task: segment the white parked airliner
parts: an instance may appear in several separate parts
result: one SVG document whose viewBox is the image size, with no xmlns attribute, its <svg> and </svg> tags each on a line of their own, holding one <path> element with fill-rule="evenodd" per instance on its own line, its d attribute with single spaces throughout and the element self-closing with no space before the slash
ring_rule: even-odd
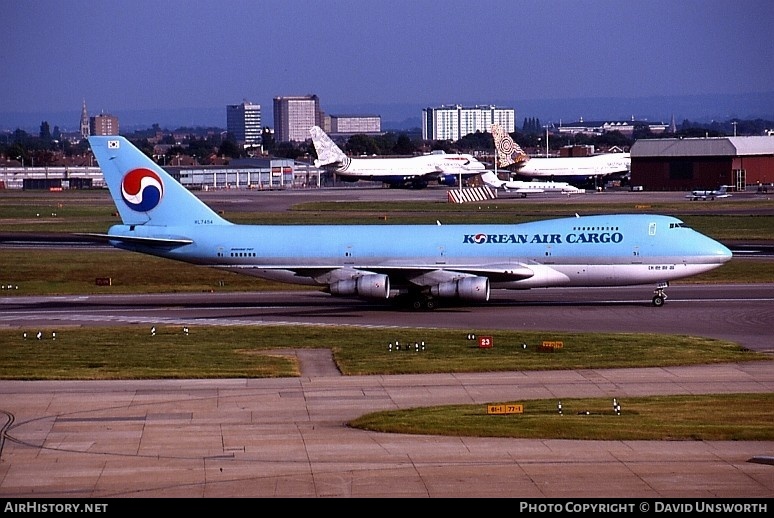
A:
<svg viewBox="0 0 774 518">
<path fill-rule="evenodd" d="M 631 158 L 630 153 L 608 153 L 583 157 L 545 157 L 530 158 L 523 150 L 508 134 L 497 125 L 492 125 L 491 129 L 495 144 L 497 165 L 502 168 L 515 164 L 513 172 L 517 177 L 527 179 L 563 181 L 577 186 L 586 184 L 595 179 L 603 180 L 608 178 L 625 176 L 631 171 Z"/>
<path fill-rule="evenodd" d="M 318 157 L 314 162 L 316 167 L 327 167 L 343 180 L 348 181 L 368 180 L 382 182 L 392 187 L 407 188 L 422 188 L 433 182 L 443 185 L 453 186 L 459 183 L 460 179 L 465 179 L 483 172 L 486 168 L 484 164 L 469 154 L 449 154 L 441 151 L 419 156 L 409 157 L 353 158 L 346 155 L 321 128 L 315 126 L 309 131 Z"/>
</svg>

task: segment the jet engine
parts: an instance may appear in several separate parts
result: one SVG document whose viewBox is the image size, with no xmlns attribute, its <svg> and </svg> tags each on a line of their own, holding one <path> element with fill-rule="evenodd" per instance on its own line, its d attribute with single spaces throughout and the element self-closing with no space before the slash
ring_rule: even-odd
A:
<svg viewBox="0 0 774 518">
<path fill-rule="evenodd" d="M 490 291 L 489 279 L 485 277 L 474 277 L 465 277 L 457 280 L 441 283 L 435 286 L 431 287 L 431 294 L 438 297 L 445 298 L 459 298 L 463 300 L 480 301 L 489 301 Z"/>
<path fill-rule="evenodd" d="M 458 175 L 450 174 L 444 174 L 439 176 L 438 181 L 439 185 L 450 186 L 456 186 L 458 182 Z"/>
<path fill-rule="evenodd" d="M 389 297 L 390 293 L 390 284 L 389 279 L 386 275 L 380 274 L 367 274 L 356 278 L 343 280 L 330 284 L 329 288 L 331 295 L 349 296 L 353 295 L 366 298 L 385 299 Z"/>
</svg>

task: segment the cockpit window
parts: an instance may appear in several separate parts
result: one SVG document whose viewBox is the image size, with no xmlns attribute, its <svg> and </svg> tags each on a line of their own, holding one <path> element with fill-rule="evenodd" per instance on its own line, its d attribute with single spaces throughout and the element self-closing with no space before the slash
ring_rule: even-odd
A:
<svg viewBox="0 0 774 518">
<path fill-rule="evenodd" d="M 690 228 L 685 223 L 681 222 L 677 223 L 670 223 L 669 229 L 670 228 Z"/>
</svg>

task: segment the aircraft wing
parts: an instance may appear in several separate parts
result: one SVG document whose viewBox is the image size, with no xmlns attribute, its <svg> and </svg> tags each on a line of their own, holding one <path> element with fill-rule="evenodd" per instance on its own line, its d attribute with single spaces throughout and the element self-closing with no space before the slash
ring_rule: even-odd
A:
<svg viewBox="0 0 774 518">
<path fill-rule="evenodd" d="M 392 265 L 388 264 L 370 265 L 366 264 L 345 268 L 338 266 L 326 267 L 322 266 L 282 265 L 260 266 L 242 265 L 221 267 L 230 270 L 245 273 L 250 269 L 291 271 L 298 277 L 305 277 L 310 278 L 321 284 L 331 284 L 335 282 L 355 279 L 364 275 L 377 274 L 387 275 L 395 287 L 406 286 L 432 286 L 470 276 L 487 277 L 492 282 L 516 281 L 530 278 L 534 276 L 534 271 L 527 266 L 519 263 L 509 264 L 452 265 L 441 268 L 436 265 Z"/>
<path fill-rule="evenodd" d="M 541 193 L 545 192 L 544 189 L 521 186 L 512 187 L 507 182 L 503 185 L 503 189 L 508 192 L 512 192 L 524 194 L 528 194 Z"/>
<path fill-rule="evenodd" d="M 462 167 L 455 168 L 451 168 L 447 169 L 440 165 L 436 165 L 433 170 L 425 173 L 419 173 L 420 175 L 433 176 L 456 175 L 461 173 L 465 176 L 476 175 L 481 173 L 481 170 L 477 169 L 473 169 L 467 168 L 470 162 L 466 162 Z"/>
<path fill-rule="evenodd" d="M 430 286 L 445 282 L 453 281 L 465 276 L 474 276 L 487 277 L 493 282 L 500 282 L 522 280 L 534 276 L 534 271 L 525 265 L 521 264 L 483 264 L 481 265 L 449 265 L 444 268 L 440 268 L 436 265 L 429 265 L 425 267 L 413 267 L 396 269 L 389 267 L 386 268 L 391 271 L 391 275 L 403 276 L 412 284 L 422 286 Z"/>
</svg>

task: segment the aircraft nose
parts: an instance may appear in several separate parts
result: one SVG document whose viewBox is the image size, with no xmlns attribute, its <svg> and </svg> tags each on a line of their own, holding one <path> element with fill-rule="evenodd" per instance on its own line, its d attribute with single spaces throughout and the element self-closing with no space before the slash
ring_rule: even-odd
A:
<svg viewBox="0 0 774 518">
<path fill-rule="evenodd" d="M 721 244 L 722 252 L 721 250 L 722 260 L 725 262 L 729 261 L 732 257 L 733 254 L 732 254 L 731 250 L 726 247 L 722 245 Z"/>
<path fill-rule="evenodd" d="M 710 251 L 711 255 L 715 256 L 723 263 L 727 262 L 731 259 L 733 255 L 730 249 L 721 243 L 716 241 L 712 240 L 711 248 Z"/>
</svg>

